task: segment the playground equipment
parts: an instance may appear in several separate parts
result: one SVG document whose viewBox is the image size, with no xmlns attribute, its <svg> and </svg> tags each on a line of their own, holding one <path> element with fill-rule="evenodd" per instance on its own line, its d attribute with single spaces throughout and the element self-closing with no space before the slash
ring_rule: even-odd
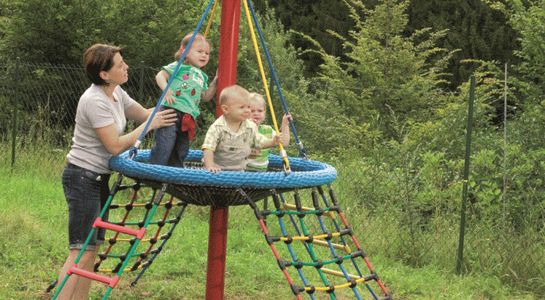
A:
<svg viewBox="0 0 545 300">
<path fill-rule="evenodd" d="M 336 170 L 329 165 L 308 159 L 292 122 L 289 122 L 302 158 L 288 157 L 280 144 L 280 156 L 270 155 L 269 172 L 229 172 L 211 173 L 200 167 L 201 151 L 190 150 L 185 168 L 151 165 L 146 163 L 149 159 L 149 150 L 138 151 L 143 134 L 132 149 L 110 161 L 110 167 L 119 173 L 107 202 L 96 221 L 74 265 L 57 287 L 53 299 L 57 297 L 70 276 L 81 276 L 108 285 L 102 299 L 107 299 L 125 271 L 140 271 L 131 284 L 136 283 L 159 255 L 180 221 L 188 205 L 210 206 L 210 212 L 206 299 L 223 299 L 227 232 L 228 210 L 230 205 L 249 205 L 275 258 L 295 297 L 300 300 L 305 293 L 313 300 L 321 293 L 334 300 L 340 291 L 347 290 L 357 299 L 364 299 L 363 292 L 373 299 L 390 299 L 389 293 L 372 266 L 340 207 L 335 194 L 330 185 L 336 178 Z M 241 0 L 223 0 L 221 10 L 218 95 L 224 87 L 236 83 L 236 70 L 238 35 Z M 274 126 L 278 133 L 278 129 L 253 26 L 257 29 L 284 111 L 288 110 L 261 31 L 250 0 L 242 0 Z M 106 239 L 106 249 L 99 256 L 93 272 L 80 269 L 77 264 L 93 233 L 99 227 L 114 233 Z M 215 10 L 218 1 L 210 0 L 178 64 L 184 60 L 187 51 L 209 12 Z M 130 198 L 129 203 L 113 203 L 114 197 L 124 195 Z M 275 208 L 267 208 L 267 200 L 261 209 L 257 202 L 270 197 Z M 101 267 L 107 259 L 117 261 L 109 268 Z M 162 94 L 153 113 L 157 111 L 168 88 Z M 114 245 L 125 244 L 121 251 L 114 253 Z M 109 209 L 110 214 L 107 222 L 102 219 Z M 115 273 L 112 277 L 97 272 Z M 266 221 L 275 216 L 278 222 Z M 141 213 L 134 217 L 136 209 Z M 357 262 L 363 262 L 363 269 Z M 217 117 L 221 113 L 217 107 Z M 298 277 L 301 283 L 294 281 Z"/>
</svg>

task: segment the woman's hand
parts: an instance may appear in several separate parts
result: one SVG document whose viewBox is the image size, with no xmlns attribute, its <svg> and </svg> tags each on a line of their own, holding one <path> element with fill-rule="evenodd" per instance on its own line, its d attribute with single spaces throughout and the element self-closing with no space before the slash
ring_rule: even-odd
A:
<svg viewBox="0 0 545 300">
<path fill-rule="evenodd" d="M 167 110 L 159 111 L 155 114 L 153 119 L 150 125 L 150 130 L 151 130 L 163 127 L 175 125 L 177 118 L 177 117 L 176 113 L 174 109 L 165 109 Z M 151 113 L 150 116 L 151 118 Z"/>
</svg>

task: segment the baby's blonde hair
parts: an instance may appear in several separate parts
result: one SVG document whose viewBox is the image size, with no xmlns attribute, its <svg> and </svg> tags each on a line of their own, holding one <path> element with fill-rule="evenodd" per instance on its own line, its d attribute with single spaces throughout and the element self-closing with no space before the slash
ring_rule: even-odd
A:
<svg viewBox="0 0 545 300">
<path fill-rule="evenodd" d="M 176 60 L 179 60 L 181 57 L 193 34 L 194 33 L 187 33 L 182 40 L 180 47 L 175 53 L 174 56 Z M 199 33 L 197 33 L 194 39 L 193 43 L 200 40 L 208 44 L 209 46 L 209 43 L 205 37 L 205 36 Z"/>
<path fill-rule="evenodd" d="M 258 94 L 260 93 L 251 92 L 249 96 L 250 102 L 253 105 L 261 105 L 266 109 L 267 107 L 266 102 L 263 96 L 264 95 Z"/>
<path fill-rule="evenodd" d="M 220 105 L 227 105 L 230 100 L 237 99 L 249 100 L 250 98 L 250 93 L 244 88 L 238 85 L 232 85 L 230 86 L 225 88 L 221 91 L 220 96 Z"/>
</svg>

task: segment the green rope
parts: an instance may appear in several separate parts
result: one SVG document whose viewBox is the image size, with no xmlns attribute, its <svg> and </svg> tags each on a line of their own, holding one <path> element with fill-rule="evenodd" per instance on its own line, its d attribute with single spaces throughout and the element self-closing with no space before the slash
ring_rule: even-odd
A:
<svg viewBox="0 0 545 300">
<path fill-rule="evenodd" d="M 318 261 L 319 261 L 313 248 L 312 242 L 304 241 L 308 246 L 308 252 L 312 259 L 314 263 L 319 264 Z M 303 234 L 306 236 L 309 236 L 309 232 L 305 223 L 304 218 L 304 214 L 299 214 L 299 220 Z M 295 201 L 298 212 L 303 212 L 299 193 L 296 189 L 294 196 Z M 329 286 L 329 282 L 328 282 L 327 278 L 321 269 L 317 267 L 317 271 L 322 282 L 325 286 Z M 335 292 L 329 293 L 330 299 L 334 300 L 336 299 Z"/>
<path fill-rule="evenodd" d="M 143 228 L 147 228 L 151 220 L 157 209 L 160 202 L 166 191 L 168 184 L 163 183 L 161 189 L 157 195 L 152 208 L 146 218 Z M 132 245 L 128 252 L 127 256 L 116 275 L 120 277 L 123 273 L 129 262 L 133 254 L 141 240 L 137 239 Z M 113 289 L 113 287 L 108 286 L 106 291 L 101 300 L 106 300 L 109 296 Z"/>
</svg>

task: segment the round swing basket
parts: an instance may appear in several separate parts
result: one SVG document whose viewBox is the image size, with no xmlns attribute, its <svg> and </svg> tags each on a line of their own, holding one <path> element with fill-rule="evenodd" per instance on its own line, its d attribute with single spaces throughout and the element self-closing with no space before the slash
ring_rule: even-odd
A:
<svg viewBox="0 0 545 300">
<path fill-rule="evenodd" d="M 287 173 L 283 171 L 283 163 L 281 157 L 274 155 L 269 155 L 269 172 L 222 171 L 217 173 L 210 172 L 202 167 L 202 150 L 190 150 L 185 162 L 186 167 L 182 168 L 149 164 L 150 150 L 140 150 L 132 160 L 128 159 L 129 151 L 110 159 L 110 168 L 124 175 L 154 187 L 158 188 L 167 183 L 167 193 L 189 203 L 197 205 L 209 205 L 224 206 L 248 204 L 246 196 L 255 201 L 271 195 L 273 191 L 286 191 L 296 189 L 305 188 L 332 183 L 336 178 L 337 174 L 335 168 L 322 162 L 299 158 L 289 157 L 291 172 Z"/>
</svg>

